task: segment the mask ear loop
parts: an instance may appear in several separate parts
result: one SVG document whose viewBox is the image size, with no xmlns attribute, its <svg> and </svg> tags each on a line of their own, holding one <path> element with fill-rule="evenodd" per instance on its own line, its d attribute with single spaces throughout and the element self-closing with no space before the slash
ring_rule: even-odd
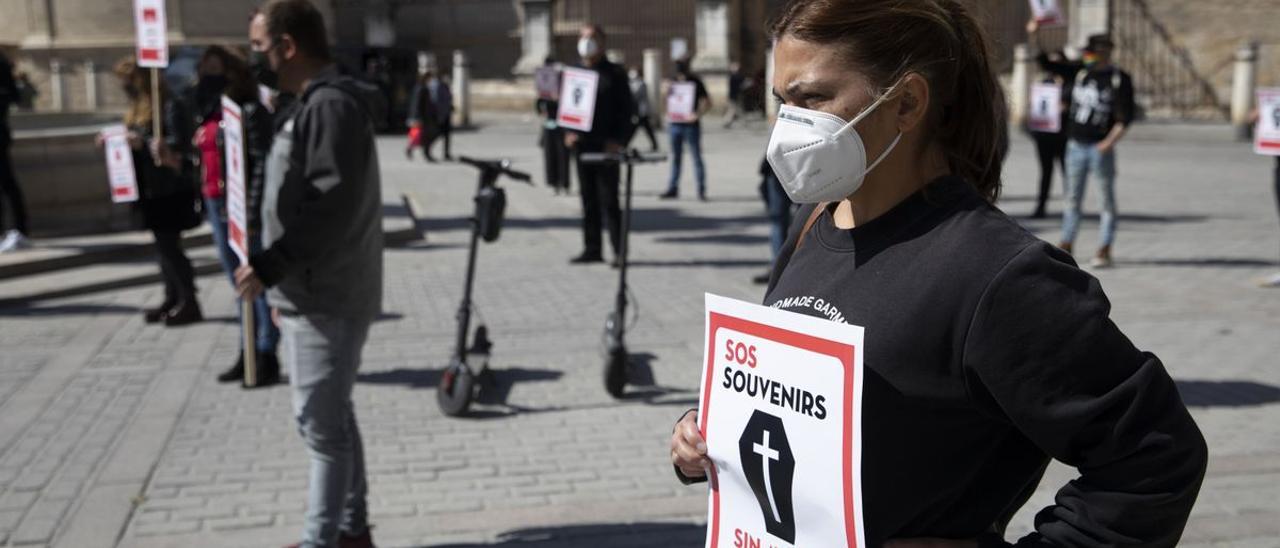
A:
<svg viewBox="0 0 1280 548">
<path fill-rule="evenodd" d="M 901 81 L 895 83 L 892 87 L 875 100 L 873 103 L 860 113 L 851 121 L 842 127 L 833 134 L 833 137 L 837 137 L 851 129 L 859 122 L 863 120 L 878 108 L 882 104 L 889 99 Z"/>
<path fill-rule="evenodd" d="M 903 136 L 903 132 L 898 132 L 897 136 L 874 162 L 868 166 L 864 172 L 864 174 L 870 172 L 880 163 L 887 158 L 888 155 L 892 152 Z"/>
</svg>

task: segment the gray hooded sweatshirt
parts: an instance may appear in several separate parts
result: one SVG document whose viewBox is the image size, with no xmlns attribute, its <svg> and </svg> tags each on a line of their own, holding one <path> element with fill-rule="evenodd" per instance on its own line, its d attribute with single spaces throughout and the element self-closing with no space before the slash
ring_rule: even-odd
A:
<svg viewBox="0 0 1280 548">
<path fill-rule="evenodd" d="M 298 106 L 275 136 L 266 169 L 266 188 L 262 207 L 264 251 L 252 257 L 250 262 L 261 280 L 271 288 L 268 297 L 271 305 L 286 313 L 329 315 L 370 320 L 381 311 L 383 266 L 382 259 L 383 244 L 380 179 L 371 113 L 375 111 L 367 88 L 330 66 L 313 78 L 300 97 Z"/>
</svg>

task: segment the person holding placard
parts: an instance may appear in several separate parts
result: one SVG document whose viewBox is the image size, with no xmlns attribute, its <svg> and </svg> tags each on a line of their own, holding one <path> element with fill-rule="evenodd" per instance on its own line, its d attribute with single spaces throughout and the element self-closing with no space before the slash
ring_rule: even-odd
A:
<svg viewBox="0 0 1280 548">
<path fill-rule="evenodd" d="M 668 116 L 671 153 L 671 171 L 667 190 L 660 195 L 660 199 L 674 199 L 678 197 L 684 145 L 688 144 L 693 161 L 699 200 L 706 201 L 706 177 L 704 164 L 701 152 L 701 117 L 711 108 L 711 101 L 702 80 L 690 70 L 688 61 L 677 61 L 675 77 L 668 87 Z"/>
<path fill-rule="evenodd" d="M 556 195 L 569 194 L 571 176 L 569 166 L 570 153 L 565 145 L 564 132 L 557 123 L 559 82 L 559 68 L 553 57 L 547 57 L 539 71 L 544 80 L 535 107 L 541 122 L 541 129 L 539 144 L 543 151 L 545 182 L 551 187 Z"/>
<path fill-rule="evenodd" d="M 198 107 L 197 127 L 193 141 L 197 159 L 197 177 L 201 184 L 206 216 L 211 229 L 220 262 L 233 287 L 235 283 L 235 271 L 241 262 L 231 248 L 228 233 L 227 180 L 223 133 L 221 127 L 223 122 L 221 98 L 224 94 L 241 107 L 244 141 L 245 207 L 250 253 L 262 251 L 260 236 L 262 223 L 261 206 L 264 189 L 265 160 L 273 137 L 272 115 L 258 100 L 257 82 L 252 76 L 245 59 L 222 46 L 209 46 L 197 66 L 198 79 L 195 89 L 195 103 Z M 279 382 L 279 362 L 276 354 L 280 332 L 272 321 L 265 294 L 253 301 L 253 320 L 257 373 L 256 386 L 267 386 Z M 219 382 L 242 382 L 245 374 L 244 353 L 242 349 L 233 365 L 216 376 Z"/>
<path fill-rule="evenodd" d="M 1116 146 L 1125 135 L 1137 114 L 1131 75 L 1110 63 L 1115 44 L 1107 34 L 1089 36 L 1081 62 L 1055 62 L 1042 52 L 1036 58 L 1043 70 L 1064 78 L 1065 101 L 1069 106 L 1066 133 L 1068 140 L 1065 158 L 1067 191 L 1063 216 L 1063 226 L 1059 247 L 1071 254 L 1081 219 L 1081 208 L 1088 179 L 1092 174 L 1098 183 L 1102 210 L 1098 249 L 1089 265 L 1096 268 L 1113 267 L 1112 249 L 1115 238 L 1118 218 L 1115 194 L 1117 170 Z M 1034 19 L 1027 24 L 1028 33 L 1038 41 L 1038 23 Z"/>
<path fill-rule="evenodd" d="M 375 112 L 380 112 L 382 96 L 378 89 L 341 74 L 331 55 L 323 15 L 309 0 L 268 0 L 250 22 L 249 35 L 252 54 L 281 91 L 295 96 L 297 102 L 275 136 L 265 165 L 265 192 L 262 204 L 262 249 L 236 270 L 236 284 L 240 297 L 255 297 L 266 291 L 281 331 L 284 364 L 289 368 L 295 421 L 310 454 L 309 493 L 301 547 L 371 548 L 373 544 L 369 528 L 364 450 L 352 395 L 370 328 L 381 310 L 383 294 L 383 247 L 381 181 L 375 138 Z"/>
<path fill-rule="evenodd" d="M 619 164 L 595 164 L 581 162 L 581 153 L 606 152 L 622 152 L 634 133 L 633 119 L 635 110 L 625 69 L 605 58 L 606 35 L 599 25 L 587 25 L 581 29 L 577 47 L 582 63 L 577 69 L 595 75 L 594 97 L 560 96 L 558 119 L 566 130 L 565 145 L 577 154 L 577 168 L 583 212 L 583 231 L 584 247 L 582 253 L 569 261 L 576 265 L 603 262 L 602 226 L 607 228 L 617 265 L 621 233 L 621 211 L 619 203 L 620 169 Z M 565 126 L 566 109 L 579 104 L 591 104 L 591 109 L 583 119 L 589 125 Z M 591 92 L 588 87 L 574 87 L 571 93 L 577 95 Z"/>
<path fill-rule="evenodd" d="M 1058 75 L 1050 74 L 1041 80 L 1040 85 L 1046 87 L 1049 91 L 1058 90 L 1058 100 L 1048 97 L 1037 98 L 1033 95 L 1032 113 L 1044 113 L 1053 117 L 1056 127 L 1049 127 L 1051 124 L 1040 125 L 1034 124 L 1035 116 L 1029 117 L 1028 128 L 1036 145 L 1040 169 L 1036 206 L 1031 218 L 1041 219 L 1047 216 L 1046 206 L 1051 190 L 1055 163 L 1059 165 L 1065 178 L 1066 174 L 1065 153 L 1067 140 L 1065 130 L 1068 124 L 1068 110 L 1063 103 L 1062 98 L 1067 96 L 1065 79 Z M 1059 62 L 1065 61 L 1065 55 L 1060 51 L 1050 53 L 1050 59 Z M 1051 113 L 1056 112 L 1056 116 Z"/>
<path fill-rule="evenodd" d="M 186 105 L 171 97 L 164 82 L 152 83 L 154 71 L 139 67 L 131 57 L 116 64 L 115 71 L 129 103 L 124 119 L 128 134 L 140 197 L 138 204 L 145 225 L 153 234 L 164 286 L 164 300 L 160 307 L 144 310 L 144 318 L 149 323 L 163 323 L 167 326 L 179 326 L 203 321 L 203 316 L 197 297 L 192 264 L 182 248 L 181 232 L 197 227 L 201 221 L 196 205 L 198 198 L 194 187 L 191 171 L 192 164 L 188 162 L 192 134 L 191 125 L 192 118 Z M 160 116 L 163 129 L 163 139 L 156 139 L 153 130 L 153 116 Z M 161 112 L 153 112 L 152 89 L 159 89 Z"/>
<path fill-rule="evenodd" d="M 1061 486 L 1052 502 L 1037 514 L 1034 532 L 1016 541 L 1018 546 L 1176 545 L 1197 497 L 1207 462 L 1207 445 L 1159 358 L 1136 348 L 1109 318 L 1110 305 L 1098 280 L 1077 267 L 1070 256 L 1027 231 L 997 208 L 1008 127 L 1006 109 L 985 33 L 959 0 L 792 0 L 774 23 L 774 89 L 783 101 L 766 155 L 789 197 L 803 206 L 774 268 L 764 305 L 865 328 L 861 404 L 846 415 L 860 417 L 860 468 L 860 532 L 869 547 L 1005 547 L 1004 528 L 1036 488 L 1051 458 L 1078 468 L 1080 477 Z M 693 412 L 679 419 L 670 441 L 671 460 L 680 479 L 696 482 L 721 463 L 706 460 L 706 443 Z M 780 413 L 792 413 L 777 390 L 760 392 L 758 378 L 746 385 Z M 743 451 L 767 464 L 784 456 L 767 440 Z M 824 411 L 808 405 L 799 420 L 819 420 Z M 769 483 L 768 501 L 778 500 L 783 483 Z M 789 544 L 767 535 L 761 545 L 782 548 Z M 747 359 L 743 371 L 753 365 L 746 347 L 733 355 Z M 850 488 L 832 480 L 829 490 Z M 808 502 L 788 499 L 788 509 Z"/>
</svg>

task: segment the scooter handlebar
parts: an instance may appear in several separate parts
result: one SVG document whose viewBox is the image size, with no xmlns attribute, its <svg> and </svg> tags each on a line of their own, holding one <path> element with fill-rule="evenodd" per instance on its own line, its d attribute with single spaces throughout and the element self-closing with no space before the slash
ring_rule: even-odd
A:
<svg viewBox="0 0 1280 548">
<path fill-rule="evenodd" d="M 510 168 L 511 163 L 508 159 L 494 160 L 483 160 L 465 156 L 461 156 L 457 159 L 463 163 L 470 165 L 484 171 L 492 171 L 506 176 L 514 180 L 532 184 L 531 176 L 525 172 L 514 170 Z"/>
</svg>

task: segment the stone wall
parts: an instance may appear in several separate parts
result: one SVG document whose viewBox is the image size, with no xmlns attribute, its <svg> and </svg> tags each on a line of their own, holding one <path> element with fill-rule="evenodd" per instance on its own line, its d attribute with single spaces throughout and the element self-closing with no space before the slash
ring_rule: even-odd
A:
<svg viewBox="0 0 1280 548">
<path fill-rule="evenodd" d="M 1211 2 L 1200 0 L 1147 0 L 1153 16 L 1165 26 L 1180 44 L 1187 49 L 1198 71 L 1213 82 L 1221 99 L 1230 98 L 1233 54 L 1246 41 L 1257 41 L 1260 45 L 1258 82 L 1260 86 L 1280 86 L 1280 0 L 1215 0 Z"/>
</svg>

